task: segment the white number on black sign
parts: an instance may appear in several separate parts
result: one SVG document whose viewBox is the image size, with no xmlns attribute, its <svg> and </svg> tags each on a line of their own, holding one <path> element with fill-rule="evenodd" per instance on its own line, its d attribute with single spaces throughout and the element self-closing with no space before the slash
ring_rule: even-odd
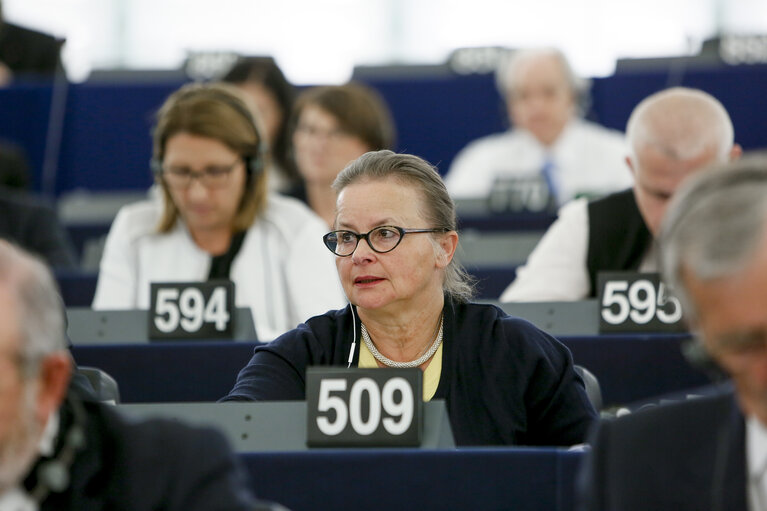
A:
<svg viewBox="0 0 767 511">
<path fill-rule="evenodd" d="M 203 323 L 210 323 L 215 325 L 216 330 L 221 331 L 225 330 L 230 319 L 230 315 L 227 308 L 227 290 L 223 287 L 215 287 L 206 304 L 202 291 L 195 287 L 188 287 L 183 289 L 173 288 L 162 288 L 157 291 L 154 322 L 158 330 L 165 333 L 173 332 L 180 327 L 187 332 L 196 332 L 202 327 Z"/>
<path fill-rule="evenodd" d="M 625 323 L 628 319 L 639 325 L 648 324 L 655 316 L 663 323 L 670 324 L 678 322 L 682 316 L 682 310 L 678 299 L 668 294 L 664 283 L 659 283 L 657 293 L 655 285 L 649 280 L 641 279 L 630 283 L 626 280 L 614 280 L 606 282 L 602 299 L 601 317 L 609 324 L 614 325 Z M 615 312 L 613 306 L 618 306 Z"/>
<path fill-rule="evenodd" d="M 340 434 L 349 424 L 358 435 L 369 435 L 375 432 L 381 423 L 389 434 L 398 435 L 408 430 L 413 420 L 414 398 L 411 386 L 404 378 L 398 377 L 389 379 L 380 391 L 376 382 L 370 378 L 363 377 L 353 383 L 350 390 L 348 406 L 342 398 L 330 393 L 346 391 L 347 380 L 340 378 L 327 378 L 320 381 L 318 408 L 319 412 L 335 412 L 316 417 L 317 426 L 324 435 L 333 436 Z M 367 417 L 363 417 L 363 396 L 368 401 Z M 381 421 L 382 409 L 388 416 Z M 395 400 L 395 394 L 399 394 L 399 400 Z"/>
</svg>

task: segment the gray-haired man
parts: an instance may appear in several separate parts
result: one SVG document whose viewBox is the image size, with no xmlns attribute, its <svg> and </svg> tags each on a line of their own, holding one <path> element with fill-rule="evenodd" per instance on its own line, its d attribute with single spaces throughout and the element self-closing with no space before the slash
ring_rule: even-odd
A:
<svg viewBox="0 0 767 511">
<path fill-rule="evenodd" d="M 153 510 L 262 510 L 249 494 L 242 472 L 222 436 L 213 430 L 190 427 L 166 420 L 127 422 L 107 405 L 81 401 L 69 388 L 72 364 L 64 334 L 64 316 L 51 273 L 41 261 L 5 241 L 0 241 L 0 509 L 17 511 L 110 509 Z"/>
<path fill-rule="evenodd" d="M 585 510 L 708 509 L 731 510 L 746 509 L 767 510 L 767 265 L 767 158 L 747 158 L 740 162 L 706 172 L 691 179 L 674 200 L 664 220 L 659 240 L 664 273 L 682 302 L 689 322 L 709 358 L 731 376 L 732 384 L 717 389 L 710 395 L 600 423 L 586 470 Z"/>
</svg>

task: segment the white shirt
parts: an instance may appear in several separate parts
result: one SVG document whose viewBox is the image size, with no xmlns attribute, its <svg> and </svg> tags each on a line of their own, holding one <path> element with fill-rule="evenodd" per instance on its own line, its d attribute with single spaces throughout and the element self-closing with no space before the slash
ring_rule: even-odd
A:
<svg viewBox="0 0 767 511">
<path fill-rule="evenodd" d="M 749 507 L 750 511 L 767 511 L 767 428 L 757 419 L 753 416 L 746 418 L 746 453 L 748 473 L 748 485 Z"/>
<path fill-rule="evenodd" d="M 266 342 L 315 315 L 343 307 L 346 302 L 334 263 L 334 256 L 321 241 L 328 227 L 299 200 L 270 194 L 266 209 L 248 230 L 240 250 L 232 263 L 230 278 L 235 284 L 235 302 L 238 307 L 250 307 L 259 339 Z M 158 282 L 205 281 L 210 268 L 211 256 L 195 244 L 187 228 L 180 220 L 169 233 L 157 233 L 156 228 L 163 205 L 156 201 L 144 201 L 123 207 L 113 222 L 106 242 L 93 304 L 93 309 L 147 309 L 150 305 L 150 283 Z"/>
<path fill-rule="evenodd" d="M 460 199 L 488 197 L 497 177 L 533 178 L 539 175 L 548 157 L 553 163 L 552 172 L 560 205 L 579 195 L 601 195 L 632 186 L 633 179 L 625 162 L 627 151 L 623 134 L 580 119 L 572 119 L 551 148 L 546 148 L 528 131 L 517 129 L 481 138 L 470 143 L 455 158 L 445 178 L 447 188 L 452 197 Z"/>
<path fill-rule="evenodd" d="M 571 301 L 582 300 L 588 296 L 590 291 L 590 281 L 587 260 L 589 233 L 588 202 L 584 197 L 570 202 L 560 209 L 558 218 L 550 227 L 529 256 L 526 264 L 517 269 L 515 280 L 505 289 L 500 298 L 500 302 Z M 640 272 L 657 272 L 656 250 L 654 242 L 643 258 L 639 268 Z"/>
</svg>

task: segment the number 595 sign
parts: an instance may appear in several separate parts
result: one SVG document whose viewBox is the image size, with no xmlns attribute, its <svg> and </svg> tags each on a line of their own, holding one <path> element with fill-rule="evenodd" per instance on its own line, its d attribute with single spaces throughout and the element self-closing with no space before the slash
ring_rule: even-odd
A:
<svg viewBox="0 0 767 511">
<path fill-rule="evenodd" d="M 307 443 L 311 446 L 416 446 L 420 444 L 422 428 L 422 372 L 418 369 L 365 369 L 309 368 L 307 372 Z"/>
<path fill-rule="evenodd" d="M 599 273 L 598 278 L 598 296 L 600 320 L 600 332 L 639 332 L 643 331 L 660 332 L 681 332 L 686 330 L 682 317 L 682 310 L 679 300 L 670 294 L 668 289 L 657 273 L 615 272 L 613 273 Z"/>
</svg>

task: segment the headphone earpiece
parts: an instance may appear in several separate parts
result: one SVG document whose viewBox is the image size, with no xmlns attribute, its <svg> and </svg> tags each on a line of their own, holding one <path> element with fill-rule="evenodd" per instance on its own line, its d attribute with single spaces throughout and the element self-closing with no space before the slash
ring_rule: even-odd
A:
<svg viewBox="0 0 767 511">
<path fill-rule="evenodd" d="M 244 158 L 245 162 L 245 167 L 249 177 L 252 176 L 257 176 L 264 171 L 264 163 L 266 156 L 266 149 L 263 143 L 259 143 L 259 147 L 255 156 L 247 156 Z"/>
<path fill-rule="evenodd" d="M 154 158 L 154 157 L 150 159 L 150 172 L 151 170 L 153 176 L 155 177 L 159 177 L 162 173 L 162 162 L 156 158 Z"/>
<path fill-rule="evenodd" d="M 247 155 L 244 156 L 246 172 L 249 178 L 255 177 L 261 174 L 264 170 L 264 162 L 266 158 L 268 150 L 260 131 L 255 117 L 246 105 L 239 103 L 223 91 L 217 94 L 218 98 L 240 114 L 244 118 L 245 118 L 255 134 L 258 142 L 255 154 Z"/>
<path fill-rule="evenodd" d="M 42 481 L 46 485 L 50 492 L 59 493 L 65 490 L 69 485 L 70 478 L 65 464 L 60 461 L 48 461 L 40 465 L 37 471 L 38 480 Z"/>
</svg>

